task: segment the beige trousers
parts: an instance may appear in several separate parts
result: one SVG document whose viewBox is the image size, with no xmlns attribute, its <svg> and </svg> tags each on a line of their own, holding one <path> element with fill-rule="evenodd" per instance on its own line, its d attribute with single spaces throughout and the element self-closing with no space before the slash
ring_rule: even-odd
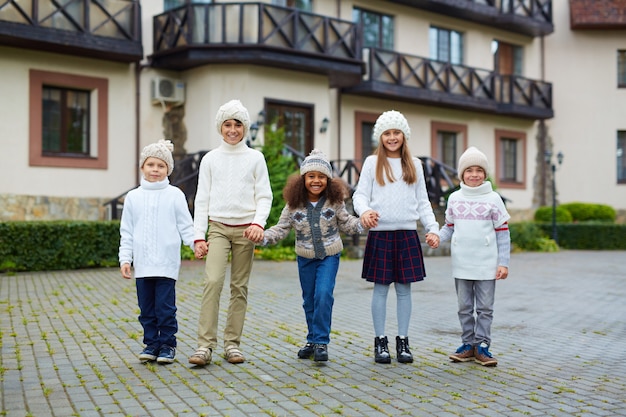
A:
<svg viewBox="0 0 626 417">
<path fill-rule="evenodd" d="M 224 284 L 227 266 L 231 253 L 230 298 L 224 332 L 224 348 L 231 346 L 239 347 L 244 324 L 247 307 L 248 284 L 253 261 L 255 244 L 242 235 L 247 226 L 240 226 L 232 227 L 220 223 L 212 222 L 209 229 L 208 238 L 209 247 L 206 259 L 205 277 L 198 328 L 198 346 L 215 349 L 217 345 L 217 335 L 220 299 Z"/>
</svg>

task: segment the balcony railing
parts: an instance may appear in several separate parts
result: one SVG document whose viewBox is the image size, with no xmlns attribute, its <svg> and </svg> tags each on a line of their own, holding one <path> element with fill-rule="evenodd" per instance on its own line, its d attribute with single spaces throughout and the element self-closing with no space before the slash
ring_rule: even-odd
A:
<svg viewBox="0 0 626 417">
<path fill-rule="evenodd" d="M 140 21 L 141 15 L 139 0 L 104 0 L 44 1 L 6 0 L 0 2 L 0 45 L 31 49 L 124 62 L 139 61 L 143 56 Z"/>
<path fill-rule="evenodd" d="M 188 4 L 153 17 L 154 54 L 150 57 L 153 66 L 175 70 L 184 70 L 203 65 L 218 63 L 252 64 L 292 69 L 302 71 L 328 75 L 333 86 L 351 85 L 359 81 L 364 69 L 360 54 L 361 50 L 356 25 L 352 22 L 304 12 L 297 9 L 281 7 L 262 3 L 218 3 L 214 4 Z"/>
<path fill-rule="evenodd" d="M 461 19 L 474 21 L 481 24 L 531 36 L 537 36 L 548 35 L 554 31 L 552 19 L 552 0 L 389 0 L 389 1 Z"/>
<path fill-rule="evenodd" d="M 534 119 L 545 119 L 553 117 L 551 84 L 514 75 L 502 75 L 492 71 L 447 63 L 417 56 L 377 49 L 366 49 L 364 54 L 368 69 L 361 84 L 343 89 L 345 93 L 400 100 L 415 103 Z"/>
</svg>

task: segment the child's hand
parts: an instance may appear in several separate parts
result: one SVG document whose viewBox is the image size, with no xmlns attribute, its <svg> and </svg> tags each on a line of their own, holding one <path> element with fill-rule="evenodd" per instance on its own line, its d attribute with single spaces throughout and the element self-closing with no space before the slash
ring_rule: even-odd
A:
<svg viewBox="0 0 626 417">
<path fill-rule="evenodd" d="M 375 227 L 378 225 L 379 213 L 373 210 L 367 210 L 360 216 L 361 222 L 363 226 L 370 229 Z"/>
<path fill-rule="evenodd" d="M 438 248 L 440 241 L 440 239 L 438 235 L 433 233 L 427 233 L 426 236 L 426 242 L 430 247 L 434 249 Z"/>
<path fill-rule="evenodd" d="M 264 235 L 264 230 L 260 227 L 256 225 L 251 225 L 244 231 L 243 236 L 248 239 L 255 243 L 260 243 L 263 241 Z"/>
<path fill-rule="evenodd" d="M 203 241 L 199 241 L 194 244 L 194 254 L 197 260 L 198 259 L 202 259 L 207 255 L 208 251 L 208 246 L 207 242 Z"/>
<path fill-rule="evenodd" d="M 508 268 L 504 266 L 498 266 L 496 276 L 496 280 L 505 279 L 508 277 Z"/>
<path fill-rule="evenodd" d="M 122 277 L 126 279 L 130 279 L 132 278 L 131 267 L 129 263 L 124 263 L 120 268 L 121 273 Z"/>
</svg>

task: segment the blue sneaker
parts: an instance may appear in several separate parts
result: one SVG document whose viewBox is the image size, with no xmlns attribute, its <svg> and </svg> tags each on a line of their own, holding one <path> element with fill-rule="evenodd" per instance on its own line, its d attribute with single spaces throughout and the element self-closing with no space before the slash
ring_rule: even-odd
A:
<svg viewBox="0 0 626 417">
<path fill-rule="evenodd" d="M 474 361 L 484 366 L 496 366 L 498 362 L 492 355 L 489 351 L 489 345 L 483 342 L 476 347 Z"/>
<path fill-rule="evenodd" d="M 175 354 L 175 348 L 172 347 L 167 345 L 164 345 L 160 348 L 157 359 L 157 363 L 162 364 L 172 363 L 174 362 Z"/>
<path fill-rule="evenodd" d="M 139 354 L 139 358 L 142 363 L 144 362 L 153 361 L 157 359 L 157 356 L 159 352 L 159 346 L 148 346 L 143 349 L 143 351 Z"/>
<path fill-rule="evenodd" d="M 468 344 L 464 344 L 458 348 L 455 353 L 451 354 L 449 357 L 452 361 L 457 362 L 465 362 L 473 360 L 475 356 L 474 349 L 473 345 Z"/>
</svg>

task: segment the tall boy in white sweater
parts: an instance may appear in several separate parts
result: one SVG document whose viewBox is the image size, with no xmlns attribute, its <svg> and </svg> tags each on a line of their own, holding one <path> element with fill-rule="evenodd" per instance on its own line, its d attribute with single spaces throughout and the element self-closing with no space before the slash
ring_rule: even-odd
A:
<svg viewBox="0 0 626 417">
<path fill-rule="evenodd" d="M 265 225 L 270 212 L 273 197 L 266 162 L 262 153 L 249 147 L 243 139 L 247 136 L 250 125 L 249 113 L 239 100 L 231 100 L 220 107 L 216 116 L 216 128 L 223 139 L 219 147 L 207 153 L 203 158 L 200 165 L 197 191 L 194 205 L 195 255 L 199 258 L 206 257 L 206 272 L 198 328 L 198 346 L 195 352 L 189 359 L 190 364 L 204 366 L 210 363 L 216 346 L 220 296 L 224 285 L 227 265 L 231 257 L 230 299 L 224 332 L 224 356 L 229 363 L 241 363 L 245 361 L 240 346 L 247 306 L 248 285 L 254 254 L 255 242 L 262 242 Z"/>
</svg>

